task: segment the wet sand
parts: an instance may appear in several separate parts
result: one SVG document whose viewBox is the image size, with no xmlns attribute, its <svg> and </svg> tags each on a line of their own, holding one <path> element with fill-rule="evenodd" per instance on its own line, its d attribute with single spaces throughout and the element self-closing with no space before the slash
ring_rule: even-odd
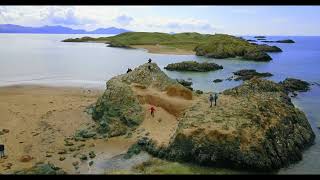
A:
<svg viewBox="0 0 320 180">
<path fill-rule="evenodd" d="M 95 102 L 99 96 L 103 93 L 103 90 L 86 89 L 76 88 L 35 86 L 29 85 L 18 86 L 0 87 L 0 131 L 6 128 L 10 132 L 0 135 L 0 144 L 5 144 L 5 153 L 7 157 L 0 160 L 0 174 L 4 174 L 31 167 L 39 162 L 50 162 L 57 166 L 62 168 L 68 173 L 87 173 L 90 168 L 88 164 L 90 160 L 81 162 L 79 158 L 80 154 L 87 154 L 93 150 L 97 156 L 96 158 L 103 157 L 109 158 L 120 153 L 124 153 L 132 143 L 128 140 L 121 137 L 111 139 L 107 141 L 103 139 L 93 139 L 83 142 L 81 141 L 77 142 L 71 141 L 75 145 L 69 146 L 65 146 L 65 139 L 74 135 L 75 131 L 84 127 L 95 126 L 95 122 L 91 118 L 85 111 L 88 106 Z M 24 156 L 32 157 L 26 162 L 22 162 L 21 159 Z M 72 163 L 79 161 L 79 168 L 75 169 Z M 62 150 L 68 150 L 67 154 L 57 154 Z M 73 152 L 68 151 L 72 146 L 75 150 Z M 66 158 L 62 162 L 60 158 Z"/>
</svg>

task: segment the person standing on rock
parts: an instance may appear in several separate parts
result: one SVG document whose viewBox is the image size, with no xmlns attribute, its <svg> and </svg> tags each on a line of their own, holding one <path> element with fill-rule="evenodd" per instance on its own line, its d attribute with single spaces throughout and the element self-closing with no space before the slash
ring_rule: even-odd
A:
<svg viewBox="0 0 320 180">
<path fill-rule="evenodd" d="M 151 57 L 150 59 L 149 57 L 148 63 L 151 63 L 152 61 Z"/>
<path fill-rule="evenodd" d="M 214 98 L 212 94 L 210 94 L 209 99 L 210 103 L 210 107 L 212 107 L 212 105 Z"/>
<path fill-rule="evenodd" d="M 216 104 L 218 97 L 217 93 L 215 93 L 214 99 L 215 103 L 215 107 L 216 105 Z"/>
<path fill-rule="evenodd" d="M 151 114 L 151 116 L 154 117 L 155 108 L 153 106 L 150 108 Z"/>
<path fill-rule="evenodd" d="M 0 158 L 1 158 L 5 157 L 4 150 L 4 145 L 2 144 L 0 144 Z"/>
</svg>

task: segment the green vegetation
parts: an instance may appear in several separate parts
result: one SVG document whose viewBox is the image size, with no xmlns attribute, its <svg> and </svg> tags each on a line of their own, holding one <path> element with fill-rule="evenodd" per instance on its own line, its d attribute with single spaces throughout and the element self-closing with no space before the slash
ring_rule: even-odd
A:
<svg viewBox="0 0 320 180">
<path fill-rule="evenodd" d="M 243 59 L 261 61 L 268 61 L 272 58 L 265 52 L 282 52 L 278 47 L 272 46 L 265 48 L 269 45 L 262 45 L 252 44 L 242 38 L 237 37 L 229 35 L 221 34 L 209 35 L 211 34 L 201 34 L 193 32 L 191 33 L 186 33 L 170 34 L 154 32 L 155 33 L 143 32 L 127 32 L 115 36 L 107 37 L 94 38 L 86 37 L 81 38 L 69 39 L 64 40 L 64 42 L 84 42 L 91 41 L 104 42 L 108 44 L 112 47 L 130 48 L 136 45 L 161 45 L 170 48 L 182 49 L 184 50 L 195 51 L 197 56 L 203 56 L 217 58 L 225 58 L 242 57 Z"/>
<path fill-rule="evenodd" d="M 52 164 L 41 164 L 43 163 L 35 165 L 35 166 L 28 169 L 23 170 L 15 172 L 14 174 L 23 175 L 51 175 L 66 174 L 61 168 L 57 167 Z"/>
<path fill-rule="evenodd" d="M 220 69 L 223 69 L 223 67 L 217 64 L 213 63 L 206 63 L 208 62 L 201 63 L 194 61 L 183 61 L 183 62 L 168 64 L 164 69 L 172 71 L 188 71 L 203 72 L 212 71 Z"/>
<path fill-rule="evenodd" d="M 147 174 L 235 174 L 240 172 L 238 172 L 221 168 L 216 168 L 200 166 L 190 164 L 166 161 L 158 159 L 159 158 L 152 158 L 152 159 L 137 165 L 133 167 L 133 171 L 138 173 Z"/>
</svg>

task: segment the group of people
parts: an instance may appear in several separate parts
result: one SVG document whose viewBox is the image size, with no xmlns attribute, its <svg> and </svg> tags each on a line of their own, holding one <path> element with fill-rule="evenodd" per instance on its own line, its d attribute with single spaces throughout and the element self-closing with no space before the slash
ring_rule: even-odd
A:
<svg viewBox="0 0 320 180">
<path fill-rule="evenodd" d="M 217 104 L 218 95 L 216 92 L 213 97 L 213 94 L 210 94 L 209 97 L 210 107 L 212 107 L 213 103 L 214 100 L 214 106 L 218 105 Z M 155 109 L 156 108 L 152 106 L 149 110 L 150 110 L 151 116 L 154 117 Z M 151 63 L 152 61 L 152 60 L 150 57 L 148 60 L 149 65 Z M 128 68 L 127 73 L 131 72 L 133 70 L 130 68 Z M 151 72 L 151 67 L 152 66 L 148 65 L 148 68 Z"/>
</svg>

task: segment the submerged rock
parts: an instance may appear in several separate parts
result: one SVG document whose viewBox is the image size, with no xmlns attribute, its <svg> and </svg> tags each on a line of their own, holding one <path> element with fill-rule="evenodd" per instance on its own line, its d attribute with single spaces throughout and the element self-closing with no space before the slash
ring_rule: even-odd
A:
<svg viewBox="0 0 320 180">
<path fill-rule="evenodd" d="M 246 81 L 244 80 L 249 80 L 255 77 L 258 78 L 263 77 L 267 77 L 274 76 L 270 73 L 260 73 L 255 71 L 257 70 L 251 69 L 242 69 L 244 70 L 240 70 L 236 72 L 233 72 L 233 74 L 239 76 L 235 78 L 236 81 L 241 80 Z"/>
<path fill-rule="evenodd" d="M 257 38 L 264 39 L 266 38 L 266 36 L 254 36 L 254 38 L 259 39 Z"/>
<path fill-rule="evenodd" d="M 201 63 L 194 61 L 184 61 L 184 62 L 168 64 L 164 69 L 172 71 L 191 71 L 202 72 L 213 71 L 221 69 L 223 69 L 223 67 L 217 64 L 213 63 L 206 63 L 208 62 Z"/>
<path fill-rule="evenodd" d="M 217 79 L 213 80 L 214 83 L 218 83 L 224 81 L 221 79 Z"/>
</svg>

